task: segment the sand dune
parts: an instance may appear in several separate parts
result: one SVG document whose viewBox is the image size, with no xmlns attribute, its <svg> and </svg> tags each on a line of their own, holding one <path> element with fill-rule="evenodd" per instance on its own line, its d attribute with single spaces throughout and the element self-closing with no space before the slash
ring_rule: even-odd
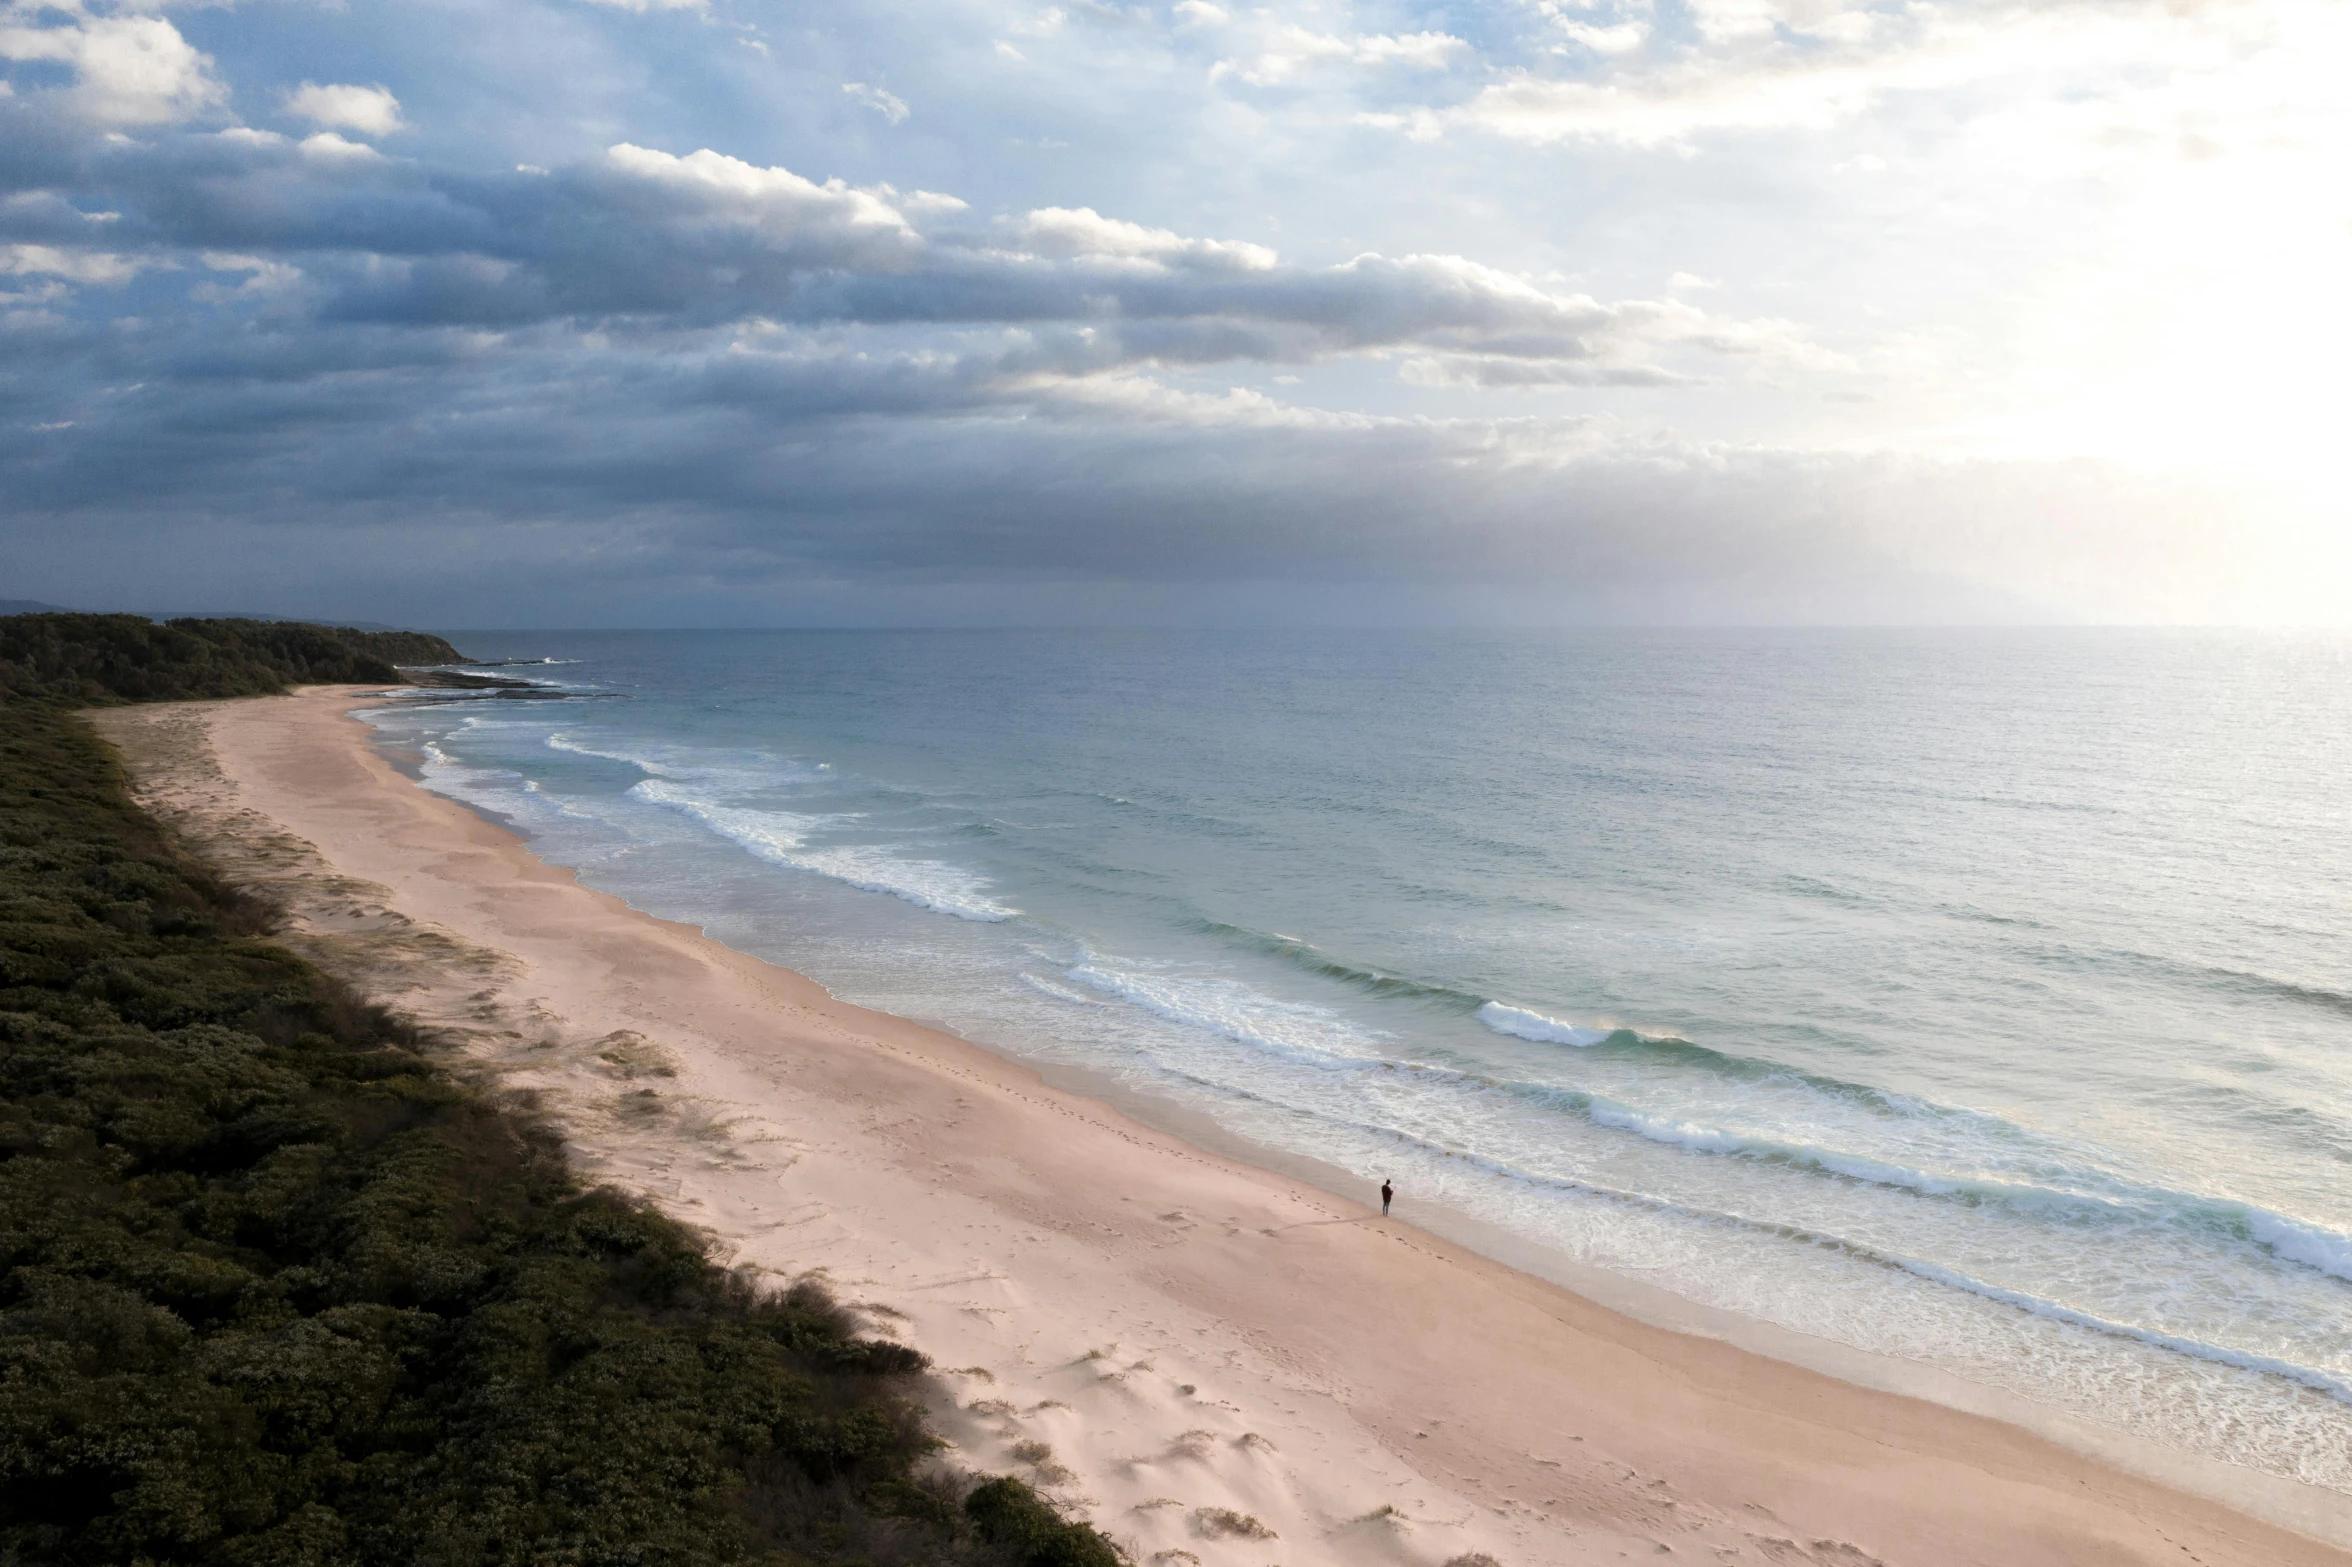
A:
<svg viewBox="0 0 2352 1567">
<path fill-rule="evenodd" d="M 838 1002 L 807 980 L 630 909 L 534 859 L 513 835 L 412 784 L 369 748 L 349 690 L 318 689 L 293 698 L 114 710 L 98 718 L 130 759 L 144 799 L 238 878 L 284 898 L 298 946 L 443 1036 L 456 1063 L 540 1098 L 593 1176 L 644 1192 L 708 1231 L 737 1262 L 785 1277 L 818 1272 L 874 1326 L 933 1355 L 938 1418 L 966 1463 L 1024 1474 L 1125 1544 L 1138 1562 L 1244 1564 L 1608 1563 L 1661 1557 L 1786 1565 L 2352 1564 L 2338 1547 L 2109 1467 L 2016 1427 L 1840 1381 L 1716 1341 L 1650 1327 L 1307 1184 L 1204 1152 L 942 1032 Z M 2312 1493 L 2298 1522 L 2345 1539 L 2340 1499 Z"/>
</svg>

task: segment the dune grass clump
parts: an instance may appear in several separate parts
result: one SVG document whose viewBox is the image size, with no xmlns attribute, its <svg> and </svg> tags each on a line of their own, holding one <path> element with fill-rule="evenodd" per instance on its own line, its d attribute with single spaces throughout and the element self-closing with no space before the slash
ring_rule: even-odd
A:
<svg viewBox="0 0 2352 1567">
<path fill-rule="evenodd" d="M 217 883 L 128 802 L 111 754 L 78 716 L 53 701 L 0 699 L 0 1562 L 261 1567 L 513 1564 L 975 1564 L 1108 1567 L 1109 1547 L 1012 1480 L 969 1486 L 939 1473 L 911 1380 L 926 1364 L 913 1348 L 857 1335 L 850 1315 L 813 1284 L 777 1294 L 712 1264 L 697 1236 L 640 1202 L 574 1182 L 556 1136 L 531 1116 L 438 1072 L 407 1029 L 262 936 L 269 912 Z"/>
<path fill-rule="evenodd" d="M 1191 1518 L 1195 1531 L 1206 1538 L 1236 1537 L 1260 1540 L 1278 1538 L 1276 1532 L 1253 1515 L 1243 1514 L 1232 1509 L 1219 1507 L 1196 1508 Z"/>
</svg>

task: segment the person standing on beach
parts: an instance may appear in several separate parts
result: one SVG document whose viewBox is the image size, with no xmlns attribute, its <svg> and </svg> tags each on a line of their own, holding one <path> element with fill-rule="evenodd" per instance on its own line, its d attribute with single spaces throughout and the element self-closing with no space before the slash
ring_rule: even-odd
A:
<svg viewBox="0 0 2352 1567">
<path fill-rule="evenodd" d="M 1383 1215 L 1388 1216 L 1393 1197 L 1394 1189 L 1389 1179 L 1385 1178 L 1380 1189 Z"/>
</svg>

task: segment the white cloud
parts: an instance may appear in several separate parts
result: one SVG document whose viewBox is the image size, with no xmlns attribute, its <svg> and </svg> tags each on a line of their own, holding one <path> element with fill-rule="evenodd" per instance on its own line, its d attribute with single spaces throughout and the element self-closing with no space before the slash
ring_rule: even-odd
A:
<svg viewBox="0 0 2352 1567">
<path fill-rule="evenodd" d="M 1584 140 L 1650 146 L 1677 142 L 1703 131 L 1825 127 L 1858 113 L 1891 85 L 1885 71 L 1868 64 L 1806 64 L 1774 70 L 1725 69 L 1702 63 L 1625 82 L 1550 81 L 1521 72 L 1481 90 L 1467 105 L 1429 117 L 1366 115 L 1367 121 L 1426 133 L 1432 127 L 1465 126 L 1532 143 Z"/>
<path fill-rule="evenodd" d="M 213 59 L 193 48 L 169 21 L 155 16 L 92 16 L 72 12 L 62 25 L 36 26 L 15 25 L 20 18 L 58 13 L 19 5 L 2 14 L 10 25 L 0 25 L 0 60 L 62 62 L 75 70 L 75 82 L 58 93 L 79 117 L 102 126 L 121 127 L 175 123 L 194 118 L 227 102 L 228 88 L 212 76 Z"/>
<path fill-rule="evenodd" d="M 897 96 L 881 88 L 860 82 L 842 83 L 842 92 L 861 104 L 881 114 L 893 125 L 903 122 L 910 113 L 909 106 Z"/>
<path fill-rule="evenodd" d="M 1361 119 L 1425 139 L 1462 127 L 1535 143 L 1579 141 L 1637 146 L 1674 145 L 1708 132 L 1826 129 L 1860 117 L 1894 95 L 1972 89 L 1992 84 L 2068 97 L 2117 89 L 2132 68 L 2164 72 L 2192 67 L 2229 49 L 2231 0 L 2215 5 L 2211 24 L 2193 8 L 2169 8 L 2157 0 L 2024 7 L 2007 0 L 1874 11 L 1842 7 L 1831 0 L 1702 0 L 1691 9 L 1703 44 L 1658 61 L 1626 54 L 1594 74 L 1563 79 L 1515 69 L 1455 107 L 1362 115 Z M 1567 23 L 1569 35 L 1598 48 L 1620 32 Z"/>
<path fill-rule="evenodd" d="M 1407 384 L 1432 388 L 1470 387 L 1519 390 L 1629 386 L 1662 386 L 1691 384 L 1700 378 L 1669 372 L 1649 364 L 1620 365 L 1572 360 L 1532 360 L 1490 355 L 1448 355 L 1411 357 L 1398 364 L 1398 378 Z"/>
<path fill-rule="evenodd" d="M 608 150 L 607 165 L 625 178 L 668 193 L 680 203 L 687 221 L 742 232 L 791 253 L 813 251 L 822 264 L 857 264 L 881 270 L 898 270 L 922 242 L 901 210 L 880 194 L 850 188 L 837 180 L 819 184 L 781 167 L 761 167 L 706 149 L 681 157 L 621 142 Z"/>
<path fill-rule="evenodd" d="M 1563 31 L 1569 38 L 1596 52 L 1606 55 L 1626 54 L 1640 48 L 1650 37 L 1650 29 L 1645 23 L 1628 22 L 1606 27 L 1585 23 L 1563 23 Z"/>
<path fill-rule="evenodd" d="M 1230 387 L 1220 394 L 1177 389 L 1156 378 L 1140 374 L 1112 374 L 1074 378 L 1040 377 L 1027 389 L 1051 412 L 1100 420 L 1128 421 L 1164 429 L 1235 428 L 1302 431 L 1365 431 L 1382 422 L 1365 415 L 1327 411 L 1284 403 L 1251 388 Z"/>
<path fill-rule="evenodd" d="M 1172 9 L 1181 26 L 1199 28 L 1223 27 L 1231 23 L 1231 15 L 1226 9 L 1207 0 L 1182 0 Z"/>
<path fill-rule="evenodd" d="M 1395 66 L 1422 71 L 1444 70 L 1454 55 L 1470 48 L 1465 40 L 1444 33 L 1428 31 L 1404 35 L 1339 35 L 1313 32 L 1291 23 L 1260 31 L 1255 55 L 1220 60 L 1211 70 L 1211 81 L 1233 76 L 1252 85 L 1269 86 L 1291 80 L 1300 70 L 1317 65 L 1338 64 L 1365 67 Z"/>
<path fill-rule="evenodd" d="M 683 11 L 699 13 L 707 10 L 708 0 L 588 0 L 593 4 L 641 14 L 658 11 Z"/>
<path fill-rule="evenodd" d="M 1443 33 L 1426 31 L 1407 35 L 1363 35 L 1352 39 L 1334 40 L 1313 36 L 1313 44 L 1318 51 L 1330 52 L 1358 64 L 1398 64 L 1420 70 L 1442 70 L 1454 54 L 1470 48 L 1465 40 Z M 1336 42 L 1340 47 L 1335 50 L 1329 47 Z"/>
<path fill-rule="evenodd" d="M 86 284 L 117 285 L 128 281 L 143 269 L 158 264 L 148 258 L 104 252 L 29 244 L 0 245 L 0 274 L 49 276 Z"/>
<path fill-rule="evenodd" d="M 1027 58 L 1017 47 L 1003 40 L 995 40 L 994 45 L 994 50 L 1000 57 L 1015 61 L 1022 61 Z"/>
<path fill-rule="evenodd" d="M 333 132 L 319 132 L 303 139 L 298 146 L 305 155 L 316 158 L 343 159 L 380 159 L 383 155 L 369 144 L 351 141 Z"/>
<path fill-rule="evenodd" d="M 1035 209 L 1018 220 L 1017 232 L 1028 249 L 1043 255 L 1127 258 L 1249 271 L 1270 269 L 1279 262 L 1277 252 L 1249 242 L 1189 238 L 1168 230 L 1105 217 L 1090 208 L 1056 208 Z"/>
<path fill-rule="evenodd" d="M 337 84 L 324 85 L 307 81 L 286 96 L 287 111 L 323 126 L 354 130 L 365 135 L 384 136 L 405 128 L 398 99 L 384 87 Z"/>
<path fill-rule="evenodd" d="M 947 194 L 918 189 L 895 198 L 900 211 L 911 214 L 940 213 L 967 210 L 969 204 L 960 198 Z"/>
<path fill-rule="evenodd" d="M 226 303 L 232 300 L 280 292 L 301 280 L 303 274 L 299 267 L 265 258 L 242 254 L 207 251 L 200 256 L 204 267 L 213 272 L 243 272 L 250 275 L 234 289 L 211 283 L 201 284 L 190 290 L 192 297 L 210 303 Z"/>
</svg>

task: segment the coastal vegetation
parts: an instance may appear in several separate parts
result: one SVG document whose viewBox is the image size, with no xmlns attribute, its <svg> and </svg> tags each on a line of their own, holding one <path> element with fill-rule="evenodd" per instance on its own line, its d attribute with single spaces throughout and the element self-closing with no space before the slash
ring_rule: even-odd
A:
<svg viewBox="0 0 2352 1567">
<path fill-rule="evenodd" d="M 411 632 L 375 632 L 294 622 L 183 619 L 160 623 L 131 614 L 42 613 L 0 617 L 0 699 L 31 697 L 96 706 L 124 702 L 276 694 L 290 683 L 396 682 L 403 677 L 396 665 L 433 665 L 468 662 L 441 637 Z"/>
<path fill-rule="evenodd" d="M 547 1124 L 436 1067 L 427 1040 L 268 939 L 272 909 L 212 876 L 131 803 L 112 753 L 72 709 L 93 702 L 257 693 L 300 681 L 391 678 L 394 650 L 321 627 L 38 614 L 0 624 L 0 1563 L 383 1564 L 945 1564 L 1112 1567 L 1117 1553 L 1017 1480 L 961 1478 L 942 1468 L 914 1397 L 921 1354 L 869 1336 L 817 1287 L 769 1289 L 714 1264 L 696 1235 L 636 1199 L 579 1186 Z"/>
</svg>

